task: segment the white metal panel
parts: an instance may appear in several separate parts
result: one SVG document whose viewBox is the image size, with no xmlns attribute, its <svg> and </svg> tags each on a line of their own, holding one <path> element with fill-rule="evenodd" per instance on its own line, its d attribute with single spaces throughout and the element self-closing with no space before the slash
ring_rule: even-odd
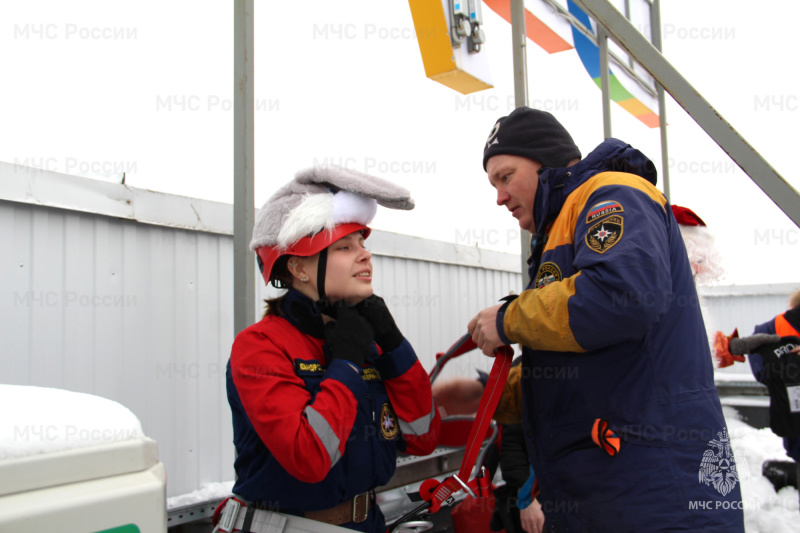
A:
<svg viewBox="0 0 800 533">
<path fill-rule="evenodd" d="M 478 311 L 497 302 L 498 298 L 519 287 L 521 283 L 521 275 L 512 273 L 424 261 L 415 261 L 375 255 L 373 260 L 375 273 L 374 280 L 375 293 L 384 297 L 399 327 L 415 348 L 417 354 L 426 370 L 430 370 L 435 362 L 435 354 L 446 350 L 467 331 L 467 323 Z M 462 359 L 454 361 L 446 367 L 443 376 L 453 375 L 464 365 L 470 368 L 467 375 L 475 375 L 474 368 L 490 369 L 492 361 L 475 351 Z"/>
<path fill-rule="evenodd" d="M 232 432 L 223 376 L 233 338 L 232 226 L 219 223 L 213 232 L 201 224 L 187 230 L 186 211 L 216 212 L 220 206 L 178 197 L 159 197 L 156 204 L 133 209 L 152 213 L 158 224 L 91 211 L 93 203 L 107 207 L 100 197 L 109 185 L 76 177 L 64 194 L 73 202 L 89 202 L 89 208 L 73 210 L 10 198 L 0 186 L 0 382 L 55 387 L 101 395 L 126 405 L 141 419 L 145 433 L 159 443 L 160 457 L 167 468 L 169 497 L 190 492 L 206 483 L 233 479 Z M 522 285 L 518 256 L 375 231 L 366 243 L 373 252 L 375 291 L 386 299 L 401 329 L 414 346 L 426 370 L 433 366 L 436 353 L 444 351 L 466 331 L 466 324 L 476 313 Z M 728 332 L 737 326 L 743 334 L 785 309 L 793 285 L 705 288 L 701 293 L 708 327 Z M 476 351 L 450 362 L 441 376 L 474 375 L 476 367 L 487 370 L 493 362 Z M 258 278 L 259 302 L 272 292 Z M 146 204 L 151 198 L 134 190 L 129 194 Z M 163 208 L 176 205 L 175 220 Z M 743 364 L 735 371 L 750 372 Z"/>
<path fill-rule="evenodd" d="M 36 168 L 27 167 L 0 161 L 0 199 L 16 202 L 55 207 L 140 221 L 145 223 L 220 233 L 232 233 L 232 220 L 230 206 L 222 203 L 196 199 L 130 187 L 122 184 L 104 182 Z"/>
<path fill-rule="evenodd" d="M 0 248 L 3 252 L 0 313 L 2 345 L 0 382 L 46 386 L 94 394 L 120 402 L 134 412 L 142 422 L 145 433 L 159 443 L 160 455 L 168 470 L 170 496 L 190 492 L 205 483 L 233 479 L 232 431 L 224 384 L 224 368 L 232 340 L 231 236 L 162 227 L 66 210 L 0 201 Z"/>
<path fill-rule="evenodd" d="M 30 381 L 30 360 L 26 355 L 30 352 L 31 340 L 31 317 L 33 310 L 20 304 L 29 289 L 30 283 L 30 273 L 31 221 L 32 215 L 31 210 L 0 209 L 0 249 L 2 256 L 0 263 L 0 272 L 2 276 L 0 287 L 0 327 L 4 333 L 0 337 L 0 348 L 4 356 L 0 359 L 0 380 L 7 383 L 10 376 L 18 376 L 21 384 Z"/>
<path fill-rule="evenodd" d="M 700 290 L 701 302 L 704 308 L 707 329 L 721 330 L 729 334 L 737 327 L 741 336 L 748 335 L 752 333 L 755 326 L 768 321 L 788 309 L 788 299 L 790 294 L 800 287 L 800 279 L 797 284 L 772 284 L 706 288 Z"/>
<path fill-rule="evenodd" d="M 43 205 L 43 201 L 0 200 L 0 303 L 0 382 L 54 387 L 99 395 L 122 403 L 138 416 L 147 435 L 159 442 L 160 457 L 168 471 L 168 496 L 189 493 L 206 483 L 233 479 L 232 431 L 225 389 L 225 369 L 233 338 L 232 238 L 220 224 L 216 233 L 203 226 L 186 229 L 186 202 L 202 211 L 214 211 L 198 200 L 159 196 L 158 206 L 176 205 L 176 220 L 150 206 L 133 209 L 150 212 L 158 224 L 105 213 L 109 204 L 102 199 L 110 184 L 77 178 L 58 183 L 72 203 L 88 202 L 88 208 Z M 373 249 L 376 292 L 387 300 L 402 330 L 413 344 L 426 370 L 433 366 L 436 352 L 444 351 L 466 331 L 467 322 L 475 313 L 521 285 L 521 276 L 514 271 L 519 258 L 478 249 L 375 231 L 368 242 Z M 444 373 L 475 375 L 475 368 L 489 369 L 492 360 L 475 352 L 449 364 Z M 134 190 L 129 194 L 145 203 L 153 199 Z M 259 278 L 260 298 L 270 293 Z"/>
<path fill-rule="evenodd" d="M 724 286 L 703 288 L 700 292 L 701 302 L 706 329 L 712 343 L 714 332 L 720 331 L 730 335 L 737 327 L 741 337 L 752 334 L 755 326 L 769 321 L 777 315 L 787 310 L 789 296 L 792 291 L 800 287 L 800 283 L 796 285 L 790 284 L 773 284 L 738 286 Z M 715 371 L 719 374 L 737 374 L 739 379 L 755 381 L 752 375 L 749 364 L 736 363 L 731 366 Z"/>
</svg>

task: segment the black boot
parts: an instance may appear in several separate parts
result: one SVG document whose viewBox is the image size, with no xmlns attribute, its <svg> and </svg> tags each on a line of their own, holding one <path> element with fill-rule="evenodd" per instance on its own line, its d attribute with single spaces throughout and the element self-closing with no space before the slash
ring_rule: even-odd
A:
<svg viewBox="0 0 800 533">
<path fill-rule="evenodd" d="M 776 492 L 782 488 L 788 486 L 798 488 L 798 464 L 792 461 L 787 461 L 767 460 L 762 465 L 762 475 L 766 477 L 774 486 Z"/>
</svg>

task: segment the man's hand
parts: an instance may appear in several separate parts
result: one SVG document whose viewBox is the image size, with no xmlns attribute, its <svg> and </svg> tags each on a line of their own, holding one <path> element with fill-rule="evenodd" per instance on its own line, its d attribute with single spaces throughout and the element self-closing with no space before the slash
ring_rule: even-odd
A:
<svg viewBox="0 0 800 533">
<path fill-rule="evenodd" d="M 499 336 L 497 329 L 497 312 L 503 304 L 498 304 L 481 311 L 468 323 L 468 331 L 471 335 L 472 339 L 483 354 L 491 357 L 496 349 L 504 345 Z"/>
<path fill-rule="evenodd" d="M 545 517 L 540 503 L 535 498 L 528 507 L 520 511 L 520 519 L 523 530 L 527 533 L 542 533 L 545 521 Z"/>
</svg>

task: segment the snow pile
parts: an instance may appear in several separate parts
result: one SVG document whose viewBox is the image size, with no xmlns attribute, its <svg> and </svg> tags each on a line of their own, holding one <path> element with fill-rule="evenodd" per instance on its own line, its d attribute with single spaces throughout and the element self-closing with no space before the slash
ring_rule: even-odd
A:
<svg viewBox="0 0 800 533">
<path fill-rule="evenodd" d="M 740 478 L 745 520 L 745 529 L 747 533 L 785 533 L 800 532 L 800 518 L 798 506 L 798 490 L 792 487 L 785 487 L 776 493 L 770 481 L 762 475 L 762 463 L 767 460 L 791 461 L 785 452 L 781 439 L 768 428 L 756 429 L 742 421 L 733 407 L 723 407 Z"/>
<path fill-rule="evenodd" d="M 3 407 L 0 416 L 0 460 L 4 460 L 129 440 L 141 440 L 145 437 L 139 420 L 130 410 L 118 403 L 98 396 L 50 388 L 0 384 L 0 403 Z"/>
<path fill-rule="evenodd" d="M 167 499 L 167 509 L 171 509 L 213 501 L 221 500 L 232 495 L 233 481 L 218 483 L 208 483 L 201 488 L 190 493 L 173 497 Z"/>
</svg>

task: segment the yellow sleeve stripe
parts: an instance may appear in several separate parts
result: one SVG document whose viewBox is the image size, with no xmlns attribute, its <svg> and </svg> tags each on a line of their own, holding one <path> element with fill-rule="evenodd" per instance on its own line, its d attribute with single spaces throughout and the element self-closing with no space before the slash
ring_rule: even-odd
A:
<svg viewBox="0 0 800 533">
<path fill-rule="evenodd" d="M 653 201 L 665 208 L 667 200 L 657 188 L 642 178 L 632 174 L 620 172 L 602 172 L 592 177 L 570 194 L 565 203 L 560 214 L 550 230 L 548 240 L 543 252 L 554 249 L 559 246 L 573 243 L 573 235 L 578 222 L 577 218 L 591 195 L 599 188 L 609 185 L 618 185 L 627 186 L 643 192 L 649 196 Z"/>
<path fill-rule="evenodd" d="M 538 350 L 581 352 L 585 351 L 576 341 L 569 325 L 568 299 L 575 294 L 575 280 L 580 276 L 580 272 L 559 282 L 551 283 L 542 288 L 523 291 L 520 296 L 509 305 L 505 311 L 503 328 L 506 337 L 516 343 L 520 343 L 533 349 Z"/>
</svg>

